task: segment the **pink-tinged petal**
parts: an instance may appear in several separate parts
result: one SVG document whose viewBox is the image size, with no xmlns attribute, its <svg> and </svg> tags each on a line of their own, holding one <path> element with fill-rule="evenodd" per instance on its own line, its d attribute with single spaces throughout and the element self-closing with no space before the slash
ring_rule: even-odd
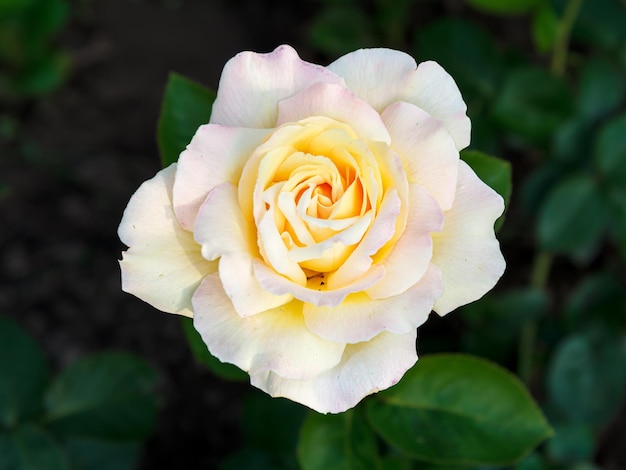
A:
<svg viewBox="0 0 626 470">
<path fill-rule="evenodd" d="M 223 289 L 217 274 L 206 276 L 193 298 L 194 312 L 194 325 L 207 345 L 210 352 L 221 361 L 231 363 L 253 374 L 262 374 L 271 371 L 282 376 L 297 380 L 308 379 L 333 368 L 341 360 L 345 345 L 323 339 L 309 331 L 304 324 L 301 308 L 301 302 L 295 301 L 250 317 L 242 318 L 236 313 L 228 296 Z"/>
<path fill-rule="evenodd" d="M 382 114 L 382 118 L 390 133 L 392 140 L 392 148 L 400 157 L 410 182 L 419 184 L 428 190 L 444 211 L 451 208 L 454 198 L 458 171 L 459 153 L 452 138 L 443 123 L 414 105 L 403 102 L 399 102 L 387 107 Z"/>
<path fill-rule="evenodd" d="M 340 363 L 336 367 L 308 380 L 293 380 L 271 372 L 267 372 L 251 375 L 251 384 L 275 397 L 284 397 L 303 404 L 320 413 L 340 413 L 353 407 L 366 396 L 388 388 L 396 384 L 408 369 L 414 365 L 417 360 L 416 347 L 416 330 L 404 335 L 400 335 L 384 332 L 368 342 L 351 345 L 347 345 Z"/>
<path fill-rule="evenodd" d="M 226 182 L 219 185 L 211 190 L 200 208 L 193 228 L 195 239 L 202 247 L 202 255 L 210 261 L 231 252 L 245 252 L 249 254 L 254 254 L 258 251 L 256 247 L 256 239 L 254 227 L 244 218 L 238 204 L 237 188 L 231 183 Z"/>
<path fill-rule="evenodd" d="M 401 202 L 396 189 L 391 189 L 385 194 L 378 213 L 372 225 L 357 247 L 340 268 L 328 275 L 328 279 L 327 284 L 329 289 L 337 290 L 355 282 L 366 272 L 370 270 L 373 262 L 372 257 L 381 247 L 385 245 L 394 234 L 396 229 L 396 220 L 400 212 L 400 208 Z"/>
<path fill-rule="evenodd" d="M 465 162 L 461 161 L 459 168 L 459 178 L 453 207 L 444 214 L 445 218 L 443 230 L 433 234 L 433 253 L 432 262 L 440 268 L 443 274 L 444 293 L 437 301 L 434 309 L 439 315 L 444 315 L 458 307 L 477 300 L 492 288 L 504 272 L 505 262 L 494 234 L 494 222 L 502 213 L 505 207 L 502 198 L 488 186 L 482 182 Z"/>
<path fill-rule="evenodd" d="M 129 247 L 120 263 L 123 290 L 136 296 L 163 311 L 192 317 L 191 300 L 193 294 L 203 278 L 217 269 L 217 263 L 208 261 L 202 257 L 199 245 L 195 242 L 191 233 L 186 231 L 179 225 L 172 208 L 172 187 L 176 170 L 176 163 L 159 172 L 154 178 L 143 183 L 131 198 L 122 218 L 118 231 L 121 241 Z"/>
<path fill-rule="evenodd" d="M 221 76 L 216 100 L 213 105 L 210 122 L 229 126 L 263 128 L 274 128 L 278 111 L 278 102 L 295 94 L 318 82 L 323 82 L 344 85 L 342 79 L 324 67 L 306 62 L 300 59 L 296 51 L 289 46 L 284 45 L 265 55 L 252 52 L 242 52 L 227 62 Z"/>
<path fill-rule="evenodd" d="M 293 295 L 288 294 L 280 295 L 275 295 L 265 290 L 256 279 L 253 269 L 253 259 L 247 252 L 231 252 L 221 257 L 219 263 L 219 276 L 224 290 L 230 299 L 237 314 L 243 317 L 248 317 L 283 305 L 293 300 Z"/>
<path fill-rule="evenodd" d="M 307 327 L 312 331 L 322 337 L 333 341 L 353 344 L 359 342 L 368 341 L 383 331 L 387 331 L 398 334 L 407 334 L 425 322 L 436 300 L 442 293 L 441 273 L 436 266 L 432 265 L 418 282 L 403 293 L 386 299 L 373 300 L 364 292 L 356 293 L 349 296 L 340 304 L 334 307 L 319 307 L 309 304 L 305 304 L 303 311 Z"/>
<path fill-rule="evenodd" d="M 351 293 L 364 291 L 383 278 L 385 271 L 383 266 L 374 266 L 357 280 L 340 288 L 331 290 L 327 288 L 327 284 L 323 274 L 308 279 L 306 285 L 297 284 L 273 270 L 260 261 L 253 259 L 255 275 L 262 287 L 275 295 L 293 295 L 296 299 L 319 306 L 337 306 Z"/>
<path fill-rule="evenodd" d="M 245 164 L 254 150 L 268 134 L 268 130 L 229 127 L 214 125 L 204 125 L 199 128 L 187 148 L 181 155 L 178 162 L 178 168 L 174 184 L 173 197 L 176 215 L 179 221 L 184 228 L 191 230 L 200 207 L 209 192 L 216 186 L 225 182 L 236 184 L 239 180 Z"/>
<path fill-rule="evenodd" d="M 254 229 L 245 219 L 237 203 L 237 189 L 232 183 L 222 183 L 213 189 L 208 195 L 198 214 L 194 228 L 195 240 L 202 245 L 202 253 L 205 258 L 211 260 L 221 257 L 219 263 L 219 275 L 225 290 L 230 298 L 237 313 L 243 317 L 252 315 L 285 304 L 293 297 L 288 295 L 280 296 L 273 295 L 262 288 L 254 276 L 252 265 L 252 256 L 257 252 Z"/>
<path fill-rule="evenodd" d="M 458 150 L 466 148 L 470 141 L 471 122 L 466 115 L 466 107 L 459 90 L 452 77 L 436 62 L 428 61 L 417 65 L 412 57 L 402 52 L 388 49 L 361 49 L 345 55 L 329 65 L 328 69 L 345 79 L 347 87 L 381 113 L 388 106 L 399 101 L 404 101 L 418 106 L 437 119 L 441 120 L 455 141 Z"/>
<path fill-rule="evenodd" d="M 409 204 L 407 225 L 401 237 L 396 243 L 392 250 L 382 263 L 385 267 L 386 273 L 384 278 L 365 292 L 373 299 L 382 299 L 400 294 L 408 289 L 420 280 L 427 270 L 432 256 L 432 240 L 431 233 L 441 231 L 444 220 L 443 214 L 435 200 L 420 186 L 412 183 L 409 187 Z"/>
<path fill-rule="evenodd" d="M 276 126 L 291 122 L 296 122 L 314 116 L 324 116 L 349 125 L 360 139 L 389 142 L 389 135 L 380 117 L 379 113 L 366 102 L 358 98 L 349 90 L 345 87 L 329 83 L 316 83 L 305 90 L 279 103 L 279 111 Z"/>
</svg>

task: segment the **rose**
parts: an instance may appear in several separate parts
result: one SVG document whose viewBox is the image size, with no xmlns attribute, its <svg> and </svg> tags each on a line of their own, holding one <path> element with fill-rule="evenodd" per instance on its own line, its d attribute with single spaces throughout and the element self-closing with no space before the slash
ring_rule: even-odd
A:
<svg viewBox="0 0 626 470">
<path fill-rule="evenodd" d="M 119 237 L 129 247 L 120 263 L 123 289 L 165 311 L 194 317 L 194 325 L 214 356 L 249 372 L 252 384 L 274 396 L 284 396 L 322 412 L 340 412 L 352 407 L 367 395 L 395 384 L 416 360 L 416 331 L 433 309 L 441 315 L 479 298 L 494 286 L 505 266 L 492 226 L 503 210 L 503 199 L 481 181 L 459 157 L 459 150 L 469 145 L 470 125 L 464 102 L 453 79 L 435 62 L 416 63 L 405 53 L 384 49 L 361 50 L 345 55 L 326 68 L 302 61 L 291 47 L 282 46 L 268 54 L 240 53 L 225 65 L 209 124 L 200 127 L 179 160 L 142 185 L 131 198 L 119 228 Z"/>
</svg>

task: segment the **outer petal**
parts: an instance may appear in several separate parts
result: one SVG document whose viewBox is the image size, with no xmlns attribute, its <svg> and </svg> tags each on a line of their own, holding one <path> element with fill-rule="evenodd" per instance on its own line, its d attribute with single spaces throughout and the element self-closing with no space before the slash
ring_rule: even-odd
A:
<svg viewBox="0 0 626 470">
<path fill-rule="evenodd" d="M 469 145 L 471 124 L 466 114 L 466 106 L 456 84 L 450 75 L 435 62 L 423 62 L 418 67 L 413 58 L 403 52 L 386 49 L 361 49 L 343 56 L 329 65 L 328 69 L 343 77 L 347 85 L 356 95 L 369 103 L 381 113 L 389 105 L 399 101 L 405 101 L 416 105 L 443 122 L 453 138 L 459 151 Z"/>
<path fill-rule="evenodd" d="M 378 141 L 389 142 L 390 137 L 378 113 L 366 102 L 358 98 L 348 89 L 343 86 L 327 83 L 316 83 L 305 90 L 279 103 L 279 112 L 276 124 L 278 126 L 285 123 L 299 121 L 312 116 L 324 116 L 348 124 L 362 140 L 366 139 Z"/>
<path fill-rule="evenodd" d="M 317 307 L 311 304 L 305 304 L 303 311 L 307 327 L 322 337 L 334 341 L 348 343 L 356 343 L 364 341 L 368 341 L 383 331 L 387 331 L 398 334 L 407 334 L 425 322 L 436 300 L 442 293 L 441 273 L 436 266 L 431 265 L 429 270 L 417 283 L 402 294 L 381 300 L 372 300 L 365 292 L 357 293 L 347 297 L 341 304 L 335 307 Z"/>
<path fill-rule="evenodd" d="M 409 211 L 407 225 L 402 236 L 394 246 L 392 250 L 383 262 L 386 273 L 384 278 L 366 291 L 371 298 L 378 299 L 394 296 L 404 292 L 420 280 L 427 270 L 432 256 L 432 240 L 431 233 L 441 230 L 444 221 L 442 212 L 434 199 L 420 186 L 412 183 L 409 188 Z"/>
<path fill-rule="evenodd" d="M 434 245 L 432 262 L 440 268 L 443 274 L 444 293 L 437 301 L 434 310 L 442 316 L 460 306 L 479 299 L 494 286 L 505 270 L 505 262 L 496 239 L 493 227 L 495 220 L 503 213 L 504 205 L 502 198 L 478 178 L 468 165 L 461 161 L 459 168 L 459 177 L 454 205 L 445 215 L 444 229 L 440 232 L 433 234 Z"/>
<path fill-rule="evenodd" d="M 268 133 L 267 130 L 226 127 L 217 125 L 204 125 L 199 128 L 187 148 L 180 156 L 173 190 L 175 211 L 179 221 L 184 228 L 191 230 L 200 206 L 211 189 L 224 182 L 237 183 L 241 175 L 244 166 L 254 149 L 261 143 Z"/>
<path fill-rule="evenodd" d="M 213 105 L 210 122 L 231 126 L 263 128 L 274 127 L 278 111 L 277 103 L 282 100 L 291 96 L 318 82 L 324 82 L 345 85 L 342 79 L 322 66 L 309 63 L 301 60 L 294 49 L 284 44 L 268 54 L 260 54 L 252 52 L 242 52 L 226 63 L 219 84 L 217 97 Z"/>
<path fill-rule="evenodd" d="M 305 405 L 321 413 L 339 413 L 351 408 L 366 396 L 388 388 L 397 383 L 408 369 L 415 364 L 417 358 L 415 342 L 416 338 L 416 330 L 404 335 L 400 335 L 384 332 L 367 342 L 347 346 L 340 363 L 336 367 L 308 380 L 292 380 L 271 372 L 251 374 L 251 384 L 276 397 L 285 397 Z"/>
<path fill-rule="evenodd" d="M 222 361 L 232 363 L 253 375 L 266 373 L 272 371 L 282 376 L 297 380 L 309 379 L 336 366 L 341 360 L 345 345 L 325 340 L 312 333 L 305 327 L 301 310 L 301 303 L 296 301 L 248 318 L 242 318 L 235 312 L 216 273 L 206 277 L 193 297 L 194 313 L 194 324 L 212 354 Z"/>
<path fill-rule="evenodd" d="M 200 210 L 194 228 L 195 240 L 202 245 L 202 255 L 209 260 L 221 257 L 219 263 L 219 275 L 224 288 L 231 300 L 237 313 L 242 316 L 249 316 L 284 304 L 293 299 L 291 295 L 276 296 L 263 289 L 254 276 L 252 265 L 253 255 L 256 251 L 254 231 L 244 218 L 237 204 L 237 189 L 232 183 L 222 183 L 210 192 Z"/>
<path fill-rule="evenodd" d="M 192 316 L 191 297 L 203 278 L 217 269 L 217 263 L 208 261 L 202 257 L 199 245 L 195 242 L 191 233 L 186 231 L 179 225 L 172 208 L 172 188 L 176 171 L 176 163 L 159 172 L 154 178 L 143 183 L 131 198 L 122 218 L 118 231 L 121 241 L 130 247 L 124 254 L 120 263 L 122 279 L 122 289 L 149 303 L 162 311 Z"/>
<path fill-rule="evenodd" d="M 384 110 L 382 117 L 391 135 L 393 149 L 399 156 L 402 161 L 410 183 L 420 183 L 436 199 L 443 211 L 451 209 L 454 198 L 458 171 L 459 153 L 452 138 L 442 122 L 434 118 L 416 106 L 404 102 L 400 102 L 389 106 Z"/>
</svg>

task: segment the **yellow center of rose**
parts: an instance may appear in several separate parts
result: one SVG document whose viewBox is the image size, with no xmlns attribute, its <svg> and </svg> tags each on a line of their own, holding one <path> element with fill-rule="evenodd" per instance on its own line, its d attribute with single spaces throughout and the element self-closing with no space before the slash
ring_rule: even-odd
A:
<svg viewBox="0 0 626 470">
<path fill-rule="evenodd" d="M 317 288 L 323 287 L 325 276 L 342 266 L 371 227 L 380 209 L 385 191 L 396 186 L 388 165 L 388 147 L 385 143 L 360 140 L 349 126 L 326 117 L 313 117 L 299 122 L 286 124 L 276 129 L 254 153 L 244 169 L 239 186 L 239 201 L 244 213 L 256 225 L 259 251 L 266 263 L 295 282 Z"/>
</svg>

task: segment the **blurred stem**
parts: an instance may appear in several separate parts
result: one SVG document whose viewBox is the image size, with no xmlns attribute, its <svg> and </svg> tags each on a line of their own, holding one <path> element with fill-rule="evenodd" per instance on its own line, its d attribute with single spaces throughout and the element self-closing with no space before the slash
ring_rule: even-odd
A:
<svg viewBox="0 0 626 470">
<path fill-rule="evenodd" d="M 581 7 L 583 0 L 569 0 L 567 4 L 559 25 L 558 33 L 554 47 L 551 65 L 551 71 L 555 76 L 560 77 L 564 76 L 567 60 L 570 34 Z"/>
<path fill-rule="evenodd" d="M 521 332 L 519 341 L 518 362 L 518 373 L 523 382 L 529 386 L 532 376 L 534 353 L 537 331 L 537 322 L 534 320 L 529 320 L 523 326 Z M 545 251 L 541 251 L 536 254 L 530 280 L 530 286 L 536 289 L 544 290 L 546 286 L 553 259 L 553 255 Z"/>
</svg>

